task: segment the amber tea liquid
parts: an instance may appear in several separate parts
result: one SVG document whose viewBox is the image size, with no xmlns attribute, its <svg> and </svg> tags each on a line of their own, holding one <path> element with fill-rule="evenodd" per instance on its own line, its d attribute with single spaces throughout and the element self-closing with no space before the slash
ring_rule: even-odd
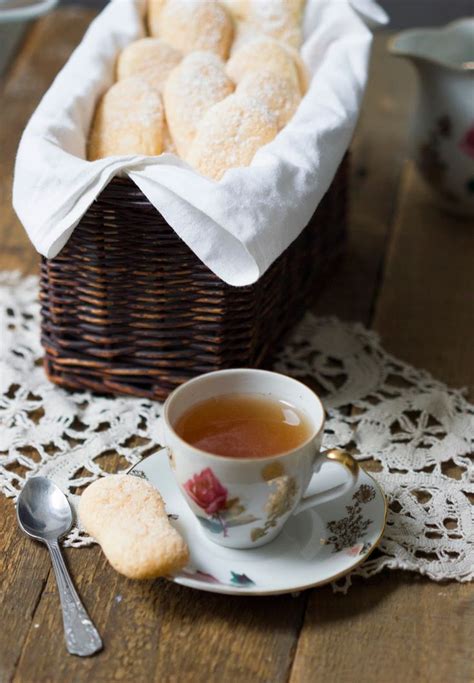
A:
<svg viewBox="0 0 474 683">
<path fill-rule="evenodd" d="M 177 434 L 190 445 L 215 455 L 239 458 L 262 458 L 287 452 L 297 447 L 310 438 L 313 430 L 310 420 L 298 409 L 284 401 L 258 394 L 237 393 L 218 396 L 195 404 L 179 418 L 174 428 Z"/>
</svg>

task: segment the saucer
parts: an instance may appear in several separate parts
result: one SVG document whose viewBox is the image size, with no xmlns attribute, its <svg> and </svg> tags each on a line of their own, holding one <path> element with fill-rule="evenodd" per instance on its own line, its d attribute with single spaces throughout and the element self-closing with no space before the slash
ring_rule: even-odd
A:
<svg viewBox="0 0 474 683">
<path fill-rule="evenodd" d="M 129 474 L 145 478 L 158 489 L 164 501 L 171 522 L 184 538 L 190 550 L 190 562 L 186 568 L 169 579 L 179 584 L 196 589 L 225 594 L 246 595 L 261 595 L 296 592 L 333 581 L 343 576 L 365 561 L 382 537 L 385 525 L 387 507 L 385 497 L 378 483 L 361 468 L 358 487 L 345 495 L 289 518 L 278 537 L 267 545 L 245 550 L 222 547 L 207 539 L 184 499 L 173 476 L 165 448 L 130 468 Z M 342 481 L 341 468 L 336 464 L 327 463 L 309 487 L 308 494 L 329 488 Z"/>
</svg>

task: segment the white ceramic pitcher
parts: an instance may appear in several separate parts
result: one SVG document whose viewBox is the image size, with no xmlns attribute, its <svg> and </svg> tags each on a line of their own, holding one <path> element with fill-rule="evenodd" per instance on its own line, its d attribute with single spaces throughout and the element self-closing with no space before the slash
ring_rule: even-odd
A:
<svg viewBox="0 0 474 683">
<path fill-rule="evenodd" d="M 474 17 L 454 22 L 441 29 L 419 29 L 404 31 L 393 38 L 388 45 L 392 54 L 409 59 L 417 69 L 419 80 L 419 95 L 412 136 L 413 156 L 422 175 L 435 192 L 438 199 L 445 207 L 458 213 L 474 214 Z"/>
</svg>

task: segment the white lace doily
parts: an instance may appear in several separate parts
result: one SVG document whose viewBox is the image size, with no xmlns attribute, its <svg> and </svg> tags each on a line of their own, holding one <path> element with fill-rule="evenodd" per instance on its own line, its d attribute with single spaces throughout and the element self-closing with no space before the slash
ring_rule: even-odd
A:
<svg viewBox="0 0 474 683">
<path fill-rule="evenodd" d="M 374 474 L 386 492 L 390 504 L 386 530 L 378 550 L 354 574 L 369 577 L 385 567 L 416 571 L 435 580 L 452 579 L 467 581 L 474 577 L 474 467 L 474 406 L 468 403 L 460 391 L 452 390 L 423 371 L 411 367 L 383 351 L 377 336 L 360 325 L 346 324 L 334 319 L 321 319 L 308 315 L 292 336 L 274 369 L 312 382 L 322 396 L 328 412 L 324 447 L 346 447 L 360 460 L 375 460 Z M 41 365 L 42 350 L 39 339 L 38 278 L 21 278 L 13 272 L 0 274 L 0 491 L 14 499 L 28 476 L 41 474 L 53 478 L 74 502 L 81 490 L 104 472 L 117 471 L 115 453 L 119 453 L 121 470 L 161 447 L 160 405 L 144 399 L 97 397 L 88 392 L 69 393 L 54 386 L 46 378 Z M 76 527 L 65 543 L 78 547 L 91 542 Z M 346 591 L 351 582 L 349 577 L 336 589 Z"/>
</svg>

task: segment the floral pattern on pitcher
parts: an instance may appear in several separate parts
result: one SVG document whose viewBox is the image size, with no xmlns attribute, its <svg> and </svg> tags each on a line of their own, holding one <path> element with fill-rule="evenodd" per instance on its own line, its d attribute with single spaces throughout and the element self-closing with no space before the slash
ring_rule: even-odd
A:
<svg viewBox="0 0 474 683">
<path fill-rule="evenodd" d="M 449 115 L 443 115 L 437 120 L 436 125 L 429 133 L 425 141 L 419 146 L 418 155 L 418 165 L 427 180 L 442 193 L 445 198 L 457 202 L 457 198 L 454 193 L 445 187 L 445 181 L 448 170 L 448 165 L 441 153 L 442 140 L 449 140 L 452 135 L 452 123 Z"/>
<path fill-rule="evenodd" d="M 227 537 L 229 528 L 249 524 L 258 519 L 250 514 L 246 513 L 245 506 L 241 504 L 238 497 L 230 498 L 227 489 L 223 486 L 210 467 L 207 467 L 184 483 L 183 487 L 190 499 L 205 512 L 207 516 L 197 515 L 198 520 L 205 529 L 214 534 L 222 534 Z"/>
<path fill-rule="evenodd" d="M 474 159 L 474 125 L 472 125 L 470 129 L 468 129 L 460 144 L 460 149 L 468 156 L 472 159 Z M 466 193 L 474 195 L 474 175 L 467 179 L 466 186 Z"/>
<path fill-rule="evenodd" d="M 474 123 L 473 126 L 467 131 L 460 144 L 460 148 L 465 154 L 474 159 Z"/>
</svg>

